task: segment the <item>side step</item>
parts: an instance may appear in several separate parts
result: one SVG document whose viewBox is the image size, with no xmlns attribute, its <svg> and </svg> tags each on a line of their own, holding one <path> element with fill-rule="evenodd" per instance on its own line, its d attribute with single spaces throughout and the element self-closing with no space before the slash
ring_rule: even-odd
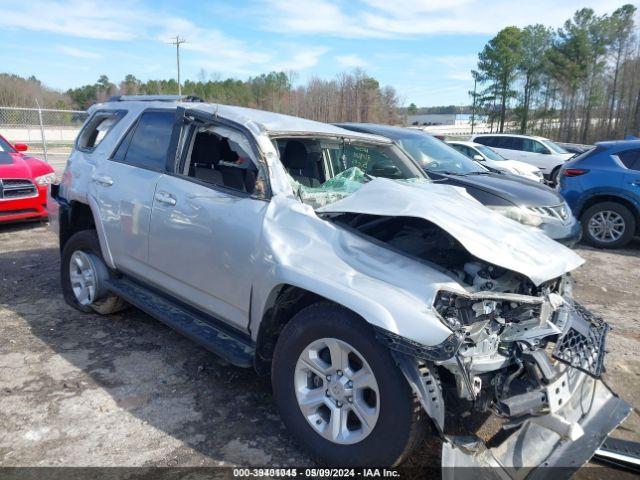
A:
<svg viewBox="0 0 640 480">
<path fill-rule="evenodd" d="M 133 305 L 221 357 L 232 364 L 241 367 L 250 367 L 254 365 L 254 357 L 255 349 L 251 339 L 218 320 L 198 313 L 189 308 L 169 299 L 154 291 L 126 278 L 108 280 L 107 288 Z"/>
<path fill-rule="evenodd" d="M 594 453 L 594 459 L 603 463 L 637 472 L 640 472 L 640 442 L 636 442 L 627 440 L 609 437 L 605 441 L 603 445 Z"/>
</svg>

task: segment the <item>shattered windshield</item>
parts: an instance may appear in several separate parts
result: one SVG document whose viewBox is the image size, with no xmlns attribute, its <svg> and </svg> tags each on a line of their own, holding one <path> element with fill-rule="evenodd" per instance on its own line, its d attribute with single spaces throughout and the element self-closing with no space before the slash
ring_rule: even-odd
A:
<svg viewBox="0 0 640 480">
<path fill-rule="evenodd" d="M 366 183 L 377 177 L 399 180 L 417 179 L 428 181 L 418 167 L 399 149 L 391 144 L 380 144 L 360 142 L 348 139 L 320 138 L 277 138 L 274 142 L 279 152 L 281 161 L 289 175 L 294 190 L 302 201 L 316 208 L 332 203 L 350 195 Z"/>
<path fill-rule="evenodd" d="M 487 173 L 487 169 L 481 166 L 477 163 L 444 142 L 426 134 L 418 134 L 412 133 L 410 134 L 397 137 L 395 139 L 405 151 L 411 155 L 425 170 L 439 173 L 459 175 Z"/>
</svg>

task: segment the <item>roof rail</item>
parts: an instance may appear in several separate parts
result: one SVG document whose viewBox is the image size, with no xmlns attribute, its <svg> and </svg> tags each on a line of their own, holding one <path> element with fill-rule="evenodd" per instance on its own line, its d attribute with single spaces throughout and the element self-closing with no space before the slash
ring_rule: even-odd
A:
<svg viewBox="0 0 640 480">
<path fill-rule="evenodd" d="M 146 101 L 183 102 L 205 102 L 197 96 L 187 95 L 118 95 L 109 98 L 108 102 L 133 101 Z"/>
</svg>

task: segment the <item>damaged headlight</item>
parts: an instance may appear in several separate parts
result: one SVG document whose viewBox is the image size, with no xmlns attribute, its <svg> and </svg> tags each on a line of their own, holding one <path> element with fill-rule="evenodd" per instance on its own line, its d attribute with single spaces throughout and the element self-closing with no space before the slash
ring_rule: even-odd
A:
<svg viewBox="0 0 640 480">
<path fill-rule="evenodd" d="M 541 215 L 539 215 L 523 207 L 517 206 L 488 206 L 493 210 L 500 213 L 506 217 L 528 226 L 539 227 L 544 221 Z"/>
<path fill-rule="evenodd" d="M 504 294 L 489 292 L 485 292 L 481 294 L 463 295 L 448 291 L 442 290 L 438 294 L 434 303 L 434 307 L 446 325 L 454 331 L 459 331 L 480 321 L 494 320 L 498 323 L 502 324 L 514 322 L 519 323 L 532 320 L 539 321 L 542 315 L 548 316 L 548 312 L 543 312 L 543 302 L 541 298 L 531 297 L 515 294 Z"/>
</svg>

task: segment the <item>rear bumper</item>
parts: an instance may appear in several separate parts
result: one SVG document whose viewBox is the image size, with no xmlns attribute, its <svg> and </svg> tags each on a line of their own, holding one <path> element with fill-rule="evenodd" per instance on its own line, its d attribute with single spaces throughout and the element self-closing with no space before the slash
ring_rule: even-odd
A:
<svg viewBox="0 0 640 480">
<path fill-rule="evenodd" d="M 34 197 L 11 200 L 0 200 L 0 223 L 4 223 L 28 220 L 46 219 L 48 216 L 48 212 L 46 208 L 47 200 L 47 187 L 38 186 L 38 195 Z"/>
<path fill-rule="evenodd" d="M 561 409 L 552 414 L 529 418 L 515 428 L 513 433 L 497 446 L 490 448 L 478 437 L 448 437 L 443 446 L 442 467 L 493 467 L 482 471 L 486 478 L 518 478 L 535 479 L 549 478 L 550 472 L 546 468 L 553 467 L 552 478 L 567 478 L 591 458 L 607 437 L 630 413 L 631 407 L 616 395 L 602 382 L 579 372 L 577 383 L 570 401 Z M 459 468 L 443 468 L 443 478 L 452 478 L 460 473 Z M 467 470 L 470 474 L 475 468 Z"/>
</svg>

